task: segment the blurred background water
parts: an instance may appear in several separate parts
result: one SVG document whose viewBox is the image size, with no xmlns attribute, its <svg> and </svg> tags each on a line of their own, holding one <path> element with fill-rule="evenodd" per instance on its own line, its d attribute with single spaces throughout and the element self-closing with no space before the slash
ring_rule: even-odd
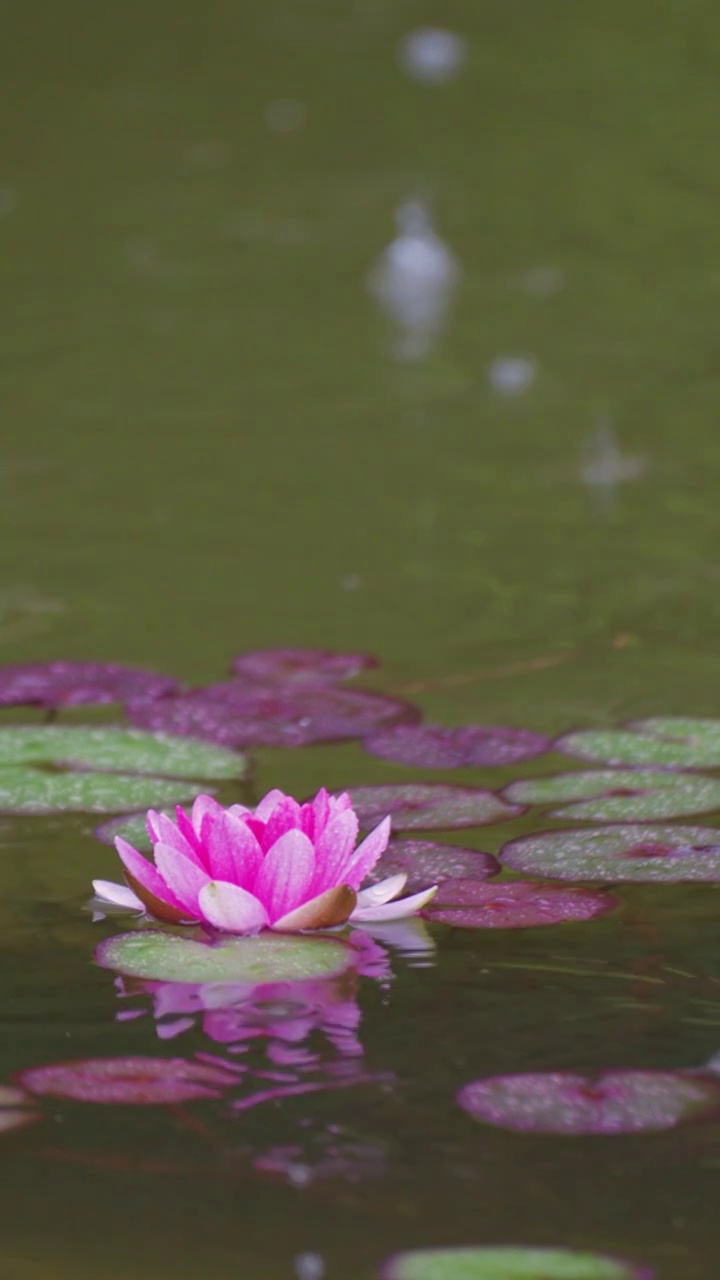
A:
<svg viewBox="0 0 720 1280">
<path fill-rule="evenodd" d="M 4 105 L 0 168 L 0 347 L 3 423 L 0 445 L 0 649 L 6 662 L 64 657 L 135 661 L 196 681 L 219 677 L 238 649 L 285 644 L 373 650 L 385 663 L 372 685 L 415 697 L 434 719 L 518 723 L 547 732 L 652 713 L 714 714 L 717 709 L 720 235 L 717 207 L 720 14 L 708 0 L 566 5 L 562 0 L 455 0 L 439 9 L 406 0 L 143 1 L 117 7 L 32 0 L 6 13 L 0 63 Z M 454 1108 L 454 1091 L 469 1076 L 554 1066 L 699 1064 L 715 1050 L 712 1030 L 682 1021 L 687 990 L 665 991 L 657 1014 L 636 1022 L 589 978 L 484 976 L 491 959 L 583 954 L 641 964 L 649 943 L 611 919 L 547 942 L 522 936 L 445 935 L 437 965 L 423 974 L 401 965 L 388 1012 L 370 995 L 363 1037 L 376 1066 L 403 1078 L 402 1097 L 350 1091 L 304 1107 L 316 1124 L 341 1123 L 382 1150 L 383 1175 L 309 1190 L 255 1176 L 215 1180 L 188 1155 L 186 1177 L 54 1159 L 8 1144 L 1 1277 L 227 1275 L 316 1280 L 320 1258 L 329 1280 L 364 1280 L 390 1249 L 435 1242 L 578 1243 L 651 1260 L 664 1280 L 712 1280 L 718 1241 L 712 1194 L 720 1156 L 709 1135 L 621 1138 L 613 1148 L 482 1131 Z M 60 877 L 70 905 L 51 887 L 5 902 L 10 960 L 4 976 L 7 1072 L 37 1058 L 153 1050 L 149 1017 L 119 1046 L 110 976 L 89 965 L 95 934 L 77 912 L 96 857 L 87 822 L 7 823 L 8 862 Z M 259 783 L 292 791 L 400 776 L 353 746 L 259 753 Z M 718 968 L 710 887 L 642 898 L 637 909 L 661 920 L 666 954 L 692 973 Z M 170 1142 L 182 1166 L 185 1136 L 150 1111 L 131 1123 L 134 1154 Z M 246 1135 L 232 1131 L 237 1146 L 265 1141 L 259 1110 Z M 92 1111 L 75 1122 L 91 1147 L 97 1121 Z M 501 842 L 494 831 L 471 834 L 482 849 Z M 278 1144 L 287 1139 L 281 1110 L 272 1114 Z M 114 1127 L 128 1141 L 127 1114 Z"/>
</svg>

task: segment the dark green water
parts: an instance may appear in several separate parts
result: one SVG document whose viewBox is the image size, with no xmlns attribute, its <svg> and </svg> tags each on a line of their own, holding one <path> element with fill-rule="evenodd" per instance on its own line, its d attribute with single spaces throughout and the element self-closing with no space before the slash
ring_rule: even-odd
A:
<svg viewBox="0 0 720 1280">
<path fill-rule="evenodd" d="M 524 724 L 544 732 L 660 713 L 718 713 L 720 304 L 719 15 L 709 0 L 604 5 L 456 0 L 441 12 L 399 1 L 131 2 L 120 8 L 32 0 L 6 15 L 0 62 L 5 118 L 0 156 L 0 349 L 3 413 L 0 471 L 0 642 L 3 660 L 114 659 L 171 670 L 190 682 L 219 677 L 234 651 L 279 643 L 373 650 L 384 659 L 375 687 L 413 692 L 429 718 Z M 164 1110 L 112 1111 L 88 1106 L 3 1138 L 2 1280 L 208 1276 L 293 1280 L 296 1254 L 322 1253 L 330 1280 L 369 1280 L 388 1251 L 436 1243 L 565 1244 L 632 1256 L 656 1267 L 659 1280 L 711 1280 L 717 1273 L 720 1124 L 634 1137 L 544 1139 L 476 1125 L 454 1103 L 466 1080 L 498 1072 L 700 1065 L 720 1044 L 716 889 L 671 887 L 622 891 L 625 911 L 601 922 L 540 932 L 436 932 L 435 967 L 418 969 L 399 959 L 386 1003 L 369 980 L 358 991 L 367 1064 L 396 1081 L 270 1104 L 198 1135 Z M 89 819 L 3 821 L 2 1081 L 24 1065 L 64 1058 L 207 1049 L 198 1027 L 162 1048 L 150 1016 L 119 1024 L 112 976 L 91 964 L 102 932 L 81 910 L 91 875 L 111 874 L 114 856 L 93 842 Z M 393 365 L 363 279 L 393 231 L 393 209 L 420 182 L 431 194 L 437 227 L 463 265 L 464 283 L 445 340 L 422 366 Z M 257 752 L 257 794 L 414 776 L 349 746 Z M 372 1152 L 357 1177 L 328 1176 L 301 1187 L 252 1172 L 250 1155 L 334 1126 Z M 431 21 L 462 32 L 470 44 L 464 71 L 442 88 L 419 87 L 398 72 L 393 52 L 401 34 Z M 582 481 L 583 450 L 603 419 L 640 474 L 601 490 Z M 516 352 L 534 355 L 539 373 L 526 395 L 502 398 L 487 383 L 488 364 Z M 282 134 L 264 123 L 267 104 L 285 98 L 306 104 L 304 127 Z M 516 832 L 510 825 L 467 834 L 465 842 L 490 851 Z M 542 297 L 526 278 L 551 267 L 562 287 Z"/>
</svg>

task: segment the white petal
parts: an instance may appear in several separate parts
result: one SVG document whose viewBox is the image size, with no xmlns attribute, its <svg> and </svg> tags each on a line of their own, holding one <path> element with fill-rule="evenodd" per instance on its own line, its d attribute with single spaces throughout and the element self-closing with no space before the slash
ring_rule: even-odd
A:
<svg viewBox="0 0 720 1280">
<path fill-rule="evenodd" d="M 129 887 L 104 880 L 94 880 L 92 884 L 95 895 L 101 901 L 131 910 L 145 911 L 144 905 Z"/>
<path fill-rule="evenodd" d="M 359 891 L 358 896 L 358 907 L 362 908 L 378 906 L 390 901 L 398 896 L 404 888 L 408 878 L 406 873 L 400 873 Z"/>
<path fill-rule="evenodd" d="M 199 893 L 199 905 L 205 919 L 216 928 L 227 932 L 241 934 L 258 932 L 269 923 L 267 913 L 262 903 L 252 894 L 230 882 L 209 881 Z"/>
<path fill-rule="evenodd" d="M 377 906 L 356 909 L 350 917 L 351 923 L 361 923 L 366 920 L 370 922 L 375 921 L 379 922 L 402 918 L 416 913 L 430 901 L 436 892 L 438 886 L 434 885 L 429 889 L 403 899 Z"/>
</svg>

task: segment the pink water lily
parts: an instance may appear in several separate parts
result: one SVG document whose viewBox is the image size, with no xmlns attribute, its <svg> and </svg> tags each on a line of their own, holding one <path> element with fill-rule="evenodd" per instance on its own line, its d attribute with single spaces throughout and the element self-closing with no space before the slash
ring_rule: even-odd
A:
<svg viewBox="0 0 720 1280">
<path fill-rule="evenodd" d="M 151 809 L 146 819 L 154 853 L 154 865 L 119 836 L 114 842 L 123 864 L 127 886 L 99 880 L 93 882 L 94 893 L 103 903 L 144 911 L 165 923 L 201 923 L 232 934 L 252 934 L 267 928 L 287 933 L 333 927 L 347 922 L 384 922 L 414 914 L 431 899 L 437 886 L 396 901 L 408 878 L 401 873 L 362 890 L 361 886 L 387 847 L 391 823 L 388 816 L 355 848 L 359 824 L 348 794 L 332 797 L 322 788 L 312 802 L 301 804 L 278 790 L 270 791 L 253 811 L 239 804 L 226 809 L 208 795 L 197 796 L 190 814 L 178 806 L 175 821 Z"/>
</svg>

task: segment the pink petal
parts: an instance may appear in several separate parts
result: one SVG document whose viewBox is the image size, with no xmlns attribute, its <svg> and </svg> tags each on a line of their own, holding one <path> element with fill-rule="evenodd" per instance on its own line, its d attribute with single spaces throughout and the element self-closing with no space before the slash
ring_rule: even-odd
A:
<svg viewBox="0 0 720 1280">
<path fill-rule="evenodd" d="M 253 895 L 235 884 L 219 880 L 214 880 L 205 884 L 199 894 L 199 907 L 205 920 L 214 927 L 227 932 L 239 934 L 256 933 L 268 924 L 267 912 L 261 902 Z"/>
<path fill-rule="evenodd" d="M 285 799 L 284 793 L 277 789 L 273 789 L 262 800 L 254 810 L 254 817 L 266 824 L 278 803 Z"/>
<path fill-rule="evenodd" d="M 309 803 L 304 803 L 300 809 L 300 818 L 299 825 L 304 834 L 313 842 L 315 832 L 315 815 L 313 805 Z"/>
<path fill-rule="evenodd" d="M 401 873 L 390 877 L 376 884 L 361 890 L 357 895 L 359 908 L 363 909 L 382 905 L 397 897 L 403 890 L 408 878 L 407 873 Z"/>
<path fill-rule="evenodd" d="M 429 889 L 403 899 L 377 906 L 365 907 L 358 906 L 350 918 L 352 923 L 373 922 L 384 922 L 415 914 L 431 900 L 437 890 L 437 884 Z"/>
<path fill-rule="evenodd" d="M 176 824 L 178 829 L 183 836 L 194 851 L 202 857 L 200 840 L 194 829 L 190 818 L 185 810 L 182 806 L 178 805 L 176 808 Z"/>
<path fill-rule="evenodd" d="M 243 821 L 227 811 L 211 825 L 207 839 L 208 865 L 213 879 L 240 885 L 249 890 L 253 888 L 263 857 L 259 842 Z"/>
<path fill-rule="evenodd" d="M 144 911 L 144 905 L 138 897 L 126 886 L 103 880 L 93 880 L 92 885 L 96 897 L 103 902 L 129 909 Z"/>
<path fill-rule="evenodd" d="M 116 837 L 115 846 L 123 864 L 131 876 L 154 897 L 179 909 L 183 909 L 184 905 L 173 891 L 158 869 L 130 845 L 121 837 Z"/>
<path fill-rule="evenodd" d="M 202 867 L 203 863 L 196 850 L 167 815 L 163 813 L 153 813 L 153 824 L 158 834 L 155 843 L 163 843 L 173 848 L 198 865 Z"/>
<path fill-rule="evenodd" d="M 170 846 L 160 843 L 155 846 L 154 853 L 156 867 L 178 900 L 182 908 L 196 918 L 200 913 L 198 898 L 199 892 L 209 880 L 208 873 Z"/>
<path fill-rule="evenodd" d="M 255 891 L 258 898 L 265 904 L 271 923 L 275 921 L 302 904 L 307 899 L 315 868 L 315 856 L 312 844 L 300 830 L 292 830 L 283 835 L 266 854 L 256 880 Z"/>
<path fill-rule="evenodd" d="M 330 814 L 329 797 L 328 793 L 325 788 L 321 788 L 312 802 L 312 806 L 314 814 L 314 827 L 313 838 L 317 839 L 324 829 L 327 823 Z"/>
<path fill-rule="evenodd" d="M 387 847 L 390 835 L 391 825 L 391 817 L 386 817 L 366 838 L 358 847 L 348 866 L 345 878 L 350 885 L 357 890 L 373 868 Z"/>
<path fill-rule="evenodd" d="M 267 820 L 262 842 L 263 851 L 269 850 L 276 841 L 287 832 L 301 827 L 300 814 L 300 806 L 294 799 L 285 795 L 282 800 L 276 804 L 270 816 Z"/>
<path fill-rule="evenodd" d="M 157 813 L 153 810 L 149 810 L 146 815 L 146 827 L 152 844 L 154 845 L 159 839 L 159 835 L 156 823 Z"/>
<path fill-rule="evenodd" d="M 224 811 L 223 807 L 215 800 L 211 797 L 202 793 L 195 800 L 192 805 L 191 816 L 192 825 L 198 838 L 202 841 L 202 827 L 204 819 L 208 816 L 219 817 Z"/>
<path fill-rule="evenodd" d="M 276 920 L 272 927 L 275 931 L 286 932 L 331 928 L 345 923 L 350 917 L 356 902 L 356 895 L 347 885 L 340 885 L 327 890 Z"/>
<path fill-rule="evenodd" d="M 315 843 L 316 865 L 313 893 L 318 894 L 336 885 L 349 882 L 347 872 L 352 856 L 358 832 L 358 819 L 353 811 L 349 810 L 334 814 Z"/>
</svg>

